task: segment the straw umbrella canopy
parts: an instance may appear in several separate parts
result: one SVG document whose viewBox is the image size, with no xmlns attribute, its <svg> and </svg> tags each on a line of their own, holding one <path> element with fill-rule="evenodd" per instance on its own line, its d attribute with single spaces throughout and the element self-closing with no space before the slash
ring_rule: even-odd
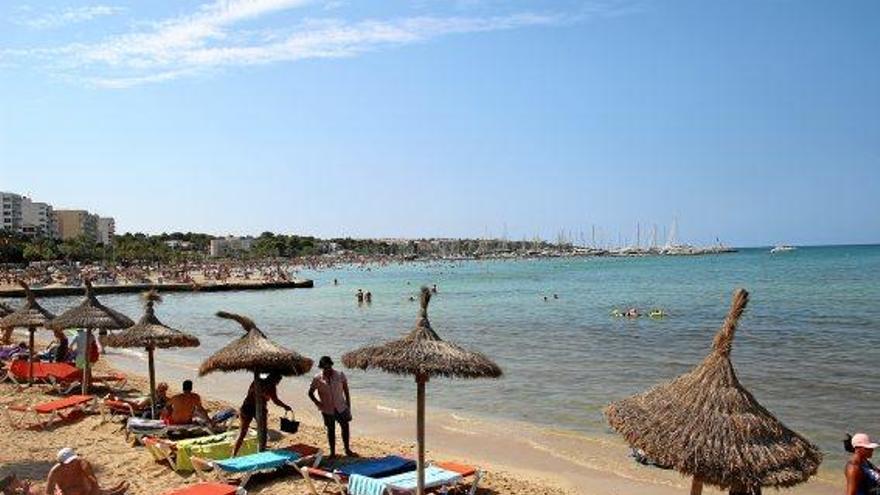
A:
<svg viewBox="0 0 880 495">
<path fill-rule="evenodd" d="M 730 356 L 737 322 L 748 302 L 748 293 L 740 288 L 735 292 L 730 310 L 714 340 L 712 351 L 697 367 L 669 382 L 656 386 L 641 394 L 611 404 L 604 410 L 608 423 L 634 447 L 640 449 L 657 462 L 671 466 L 681 473 L 693 477 L 691 494 L 699 494 L 704 483 L 728 489 L 733 493 L 758 493 L 762 487 L 789 487 L 805 481 L 816 472 L 823 457 L 817 447 L 799 434 L 789 429 L 757 401 L 751 393 L 743 387 L 737 378 Z"/>
<path fill-rule="evenodd" d="M 155 417 L 156 389 L 154 354 L 155 349 L 181 348 L 196 347 L 200 345 L 198 338 L 191 335 L 165 325 L 156 317 L 154 307 L 155 303 L 161 303 L 162 299 L 158 292 L 154 289 L 142 294 L 145 304 L 145 312 L 137 324 L 121 332 L 108 336 L 105 343 L 111 347 L 134 348 L 144 348 L 148 356 L 148 366 L 150 385 L 151 409 L 153 417 Z"/>
<path fill-rule="evenodd" d="M 219 350 L 202 363 L 199 369 L 199 375 L 203 376 L 216 371 L 227 372 L 248 371 L 253 373 L 253 382 L 256 410 L 259 450 L 263 451 L 266 447 L 267 427 L 264 420 L 263 401 L 259 399 L 261 395 L 260 386 L 260 373 L 275 373 L 287 376 L 299 376 L 309 372 L 313 364 L 312 360 L 277 344 L 268 338 L 255 324 L 250 318 L 236 314 L 220 311 L 216 316 L 238 322 L 246 333 Z"/>
<path fill-rule="evenodd" d="M 434 376 L 457 378 L 499 378 L 502 374 L 500 367 L 483 354 L 467 350 L 455 344 L 443 340 L 432 328 L 426 311 L 431 298 L 431 291 L 426 287 L 422 287 L 420 299 L 420 311 L 415 327 L 403 338 L 378 345 L 364 347 L 345 354 L 342 359 L 345 366 L 357 369 L 378 369 L 389 373 L 414 376 L 417 386 L 417 442 L 418 446 L 417 475 L 417 495 L 424 495 L 425 443 L 425 386 L 429 379 Z"/>
<path fill-rule="evenodd" d="M 84 357 L 84 365 L 82 387 L 82 393 L 87 394 L 89 389 L 91 376 L 89 352 L 93 329 L 105 330 L 120 330 L 133 326 L 134 322 L 126 316 L 102 304 L 94 295 L 90 279 L 84 279 L 85 289 L 85 299 L 77 306 L 66 311 L 48 323 L 48 327 L 54 330 L 61 330 L 73 328 L 86 328 L 86 336 L 84 348 L 78 350 Z"/>
<path fill-rule="evenodd" d="M 0 328 L 27 328 L 29 333 L 29 354 L 28 381 L 29 385 L 33 383 L 34 341 L 34 335 L 36 328 L 41 327 L 46 328 L 47 323 L 55 316 L 40 305 L 37 301 L 33 293 L 25 282 L 18 280 L 18 284 L 25 290 L 26 300 L 23 306 L 17 310 L 13 311 L 0 319 Z"/>
</svg>

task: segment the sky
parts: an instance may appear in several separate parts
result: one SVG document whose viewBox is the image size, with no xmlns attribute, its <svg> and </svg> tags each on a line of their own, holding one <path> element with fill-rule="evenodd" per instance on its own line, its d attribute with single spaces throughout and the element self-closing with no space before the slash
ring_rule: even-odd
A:
<svg viewBox="0 0 880 495">
<path fill-rule="evenodd" d="M 118 231 L 258 234 L 266 230 L 329 237 L 542 237 L 553 240 L 561 230 L 590 239 L 594 226 L 603 242 L 633 241 L 639 225 L 643 236 L 655 225 L 661 234 L 677 218 L 679 241 L 736 245 L 880 243 L 880 1 L 698 0 L 387 0 L 370 2 L 350 0 L 3 0 L 0 4 L 0 190 L 22 193 L 60 208 L 84 208 L 116 219 Z"/>
</svg>

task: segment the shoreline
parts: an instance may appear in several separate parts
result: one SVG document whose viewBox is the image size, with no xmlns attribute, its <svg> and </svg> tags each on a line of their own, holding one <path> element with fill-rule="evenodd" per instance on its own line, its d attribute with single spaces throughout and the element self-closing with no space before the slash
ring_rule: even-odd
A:
<svg viewBox="0 0 880 495">
<path fill-rule="evenodd" d="M 458 459 L 492 470 L 507 472 L 572 494 L 611 495 L 622 493 L 648 493 L 652 495 L 670 495 L 682 493 L 690 488 L 690 479 L 682 477 L 678 473 L 640 465 L 634 462 L 625 443 L 614 435 L 596 436 L 524 422 L 444 409 L 442 405 L 432 404 L 429 385 L 427 424 L 427 453 L 433 458 Z M 353 396 L 353 409 L 355 420 L 352 424 L 352 440 L 377 441 L 414 448 L 414 401 L 393 401 L 359 393 Z M 241 374 L 216 374 L 198 378 L 190 363 L 163 360 L 159 368 L 160 376 L 174 387 L 182 379 L 194 379 L 197 390 L 208 398 L 221 400 L 235 406 L 249 383 L 249 378 Z M 308 377 L 284 379 L 278 393 L 295 408 L 298 421 L 320 430 L 323 423 L 306 398 Z M 812 495 L 824 494 L 843 489 L 831 470 L 822 469 L 807 483 L 791 489 L 792 493 Z M 115 353 L 107 356 L 111 365 L 132 376 L 143 377 L 145 363 L 139 354 Z M 454 386 L 454 381 L 438 381 L 438 386 Z M 359 373 L 349 370 L 343 370 L 355 381 Z M 706 493 L 723 493 L 715 489 L 707 488 Z"/>
<path fill-rule="evenodd" d="M 177 292 L 190 292 L 194 293 L 203 292 L 247 291 L 266 290 L 276 290 L 300 288 L 314 288 L 314 281 L 310 279 L 296 279 L 294 280 L 273 282 L 269 281 L 216 283 L 202 284 L 166 283 L 93 285 L 93 293 L 97 295 L 139 293 L 153 289 L 164 293 Z M 85 286 L 47 286 L 45 287 L 31 287 L 30 289 L 36 297 L 56 297 L 85 295 Z M 0 289 L 0 297 L 11 298 L 25 297 L 25 292 L 21 287 Z"/>
</svg>

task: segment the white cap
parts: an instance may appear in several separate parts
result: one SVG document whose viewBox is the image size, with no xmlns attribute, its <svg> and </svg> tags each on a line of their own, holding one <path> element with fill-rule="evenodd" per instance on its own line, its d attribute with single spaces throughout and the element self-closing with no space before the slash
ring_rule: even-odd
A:
<svg viewBox="0 0 880 495">
<path fill-rule="evenodd" d="M 72 448 L 63 448 L 59 450 L 56 457 L 58 462 L 62 464 L 67 464 L 78 458 L 75 452 Z"/>
<path fill-rule="evenodd" d="M 880 444 L 872 442 L 870 438 L 867 434 L 863 433 L 857 433 L 852 436 L 851 443 L 854 448 L 862 447 L 860 448 L 875 449 L 880 447 Z"/>
</svg>

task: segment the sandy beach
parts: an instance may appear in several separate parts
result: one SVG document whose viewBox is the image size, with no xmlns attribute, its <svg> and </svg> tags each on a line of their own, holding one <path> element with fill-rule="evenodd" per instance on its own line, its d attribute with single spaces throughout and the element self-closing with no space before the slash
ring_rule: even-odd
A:
<svg viewBox="0 0 880 495">
<path fill-rule="evenodd" d="M 690 482 L 676 473 L 638 465 L 629 458 L 622 442 L 592 439 L 569 432 L 547 430 L 523 423 L 502 422 L 450 413 L 429 403 L 428 430 L 428 458 L 436 460 L 455 460 L 478 466 L 486 472 L 478 494 L 608 495 L 626 493 L 673 494 L 686 492 Z M 57 450 L 68 445 L 95 464 L 99 480 L 106 486 L 126 478 L 131 483 L 130 494 L 160 494 L 198 480 L 194 474 L 176 474 L 164 465 L 156 463 L 142 447 L 131 445 L 120 430 L 120 418 L 104 423 L 99 415 L 90 415 L 74 423 L 62 425 L 52 431 L 14 430 L 4 421 L 0 426 L 0 477 L 15 473 L 18 477 L 34 480 L 41 490 Z M 369 397 L 354 397 L 353 447 L 362 457 L 377 456 L 389 453 L 414 454 L 414 418 L 412 404 L 394 403 Z M 296 435 L 283 434 L 274 429 L 270 430 L 270 444 L 276 446 L 304 443 L 324 448 L 326 441 L 319 417 L 305 398 L 306 379 L 286 379 L 278 393 L 293 405 L 303 426 Z M 212 411 L 236 405 L 248 383 L 244 374 L 218 374 L 195 380 L 195 387 Z M 135 356 L 111 352 L 110 356 L 99 363 L 97 372 L 120 371 L 128 375 L 127 394 L 139 396 L 147 389 L 143 362 Z M 307 493 L 305 482 L 291 471 L 254 479 L 247 485 L 250 493 Z M 9 383 L 0 384 L 0 404 L 44 402 L 58 398 L 40 386 L 22 390 Z M 841 487 L 831 473 L 821 472 L 811 482 L 793 489 L 791 493 L 812 495 L 839 491 Z M 181 380 L 195 376 L 188 366 L 163 361 L 159 370 L 159 378 L 172 384 L 173 391 Z M 273 407 L 270 411 L 270 427 L 277 425 L 280 410 Z M 706 493 L 721 493 L 710 489 Z"/>
</svg>

